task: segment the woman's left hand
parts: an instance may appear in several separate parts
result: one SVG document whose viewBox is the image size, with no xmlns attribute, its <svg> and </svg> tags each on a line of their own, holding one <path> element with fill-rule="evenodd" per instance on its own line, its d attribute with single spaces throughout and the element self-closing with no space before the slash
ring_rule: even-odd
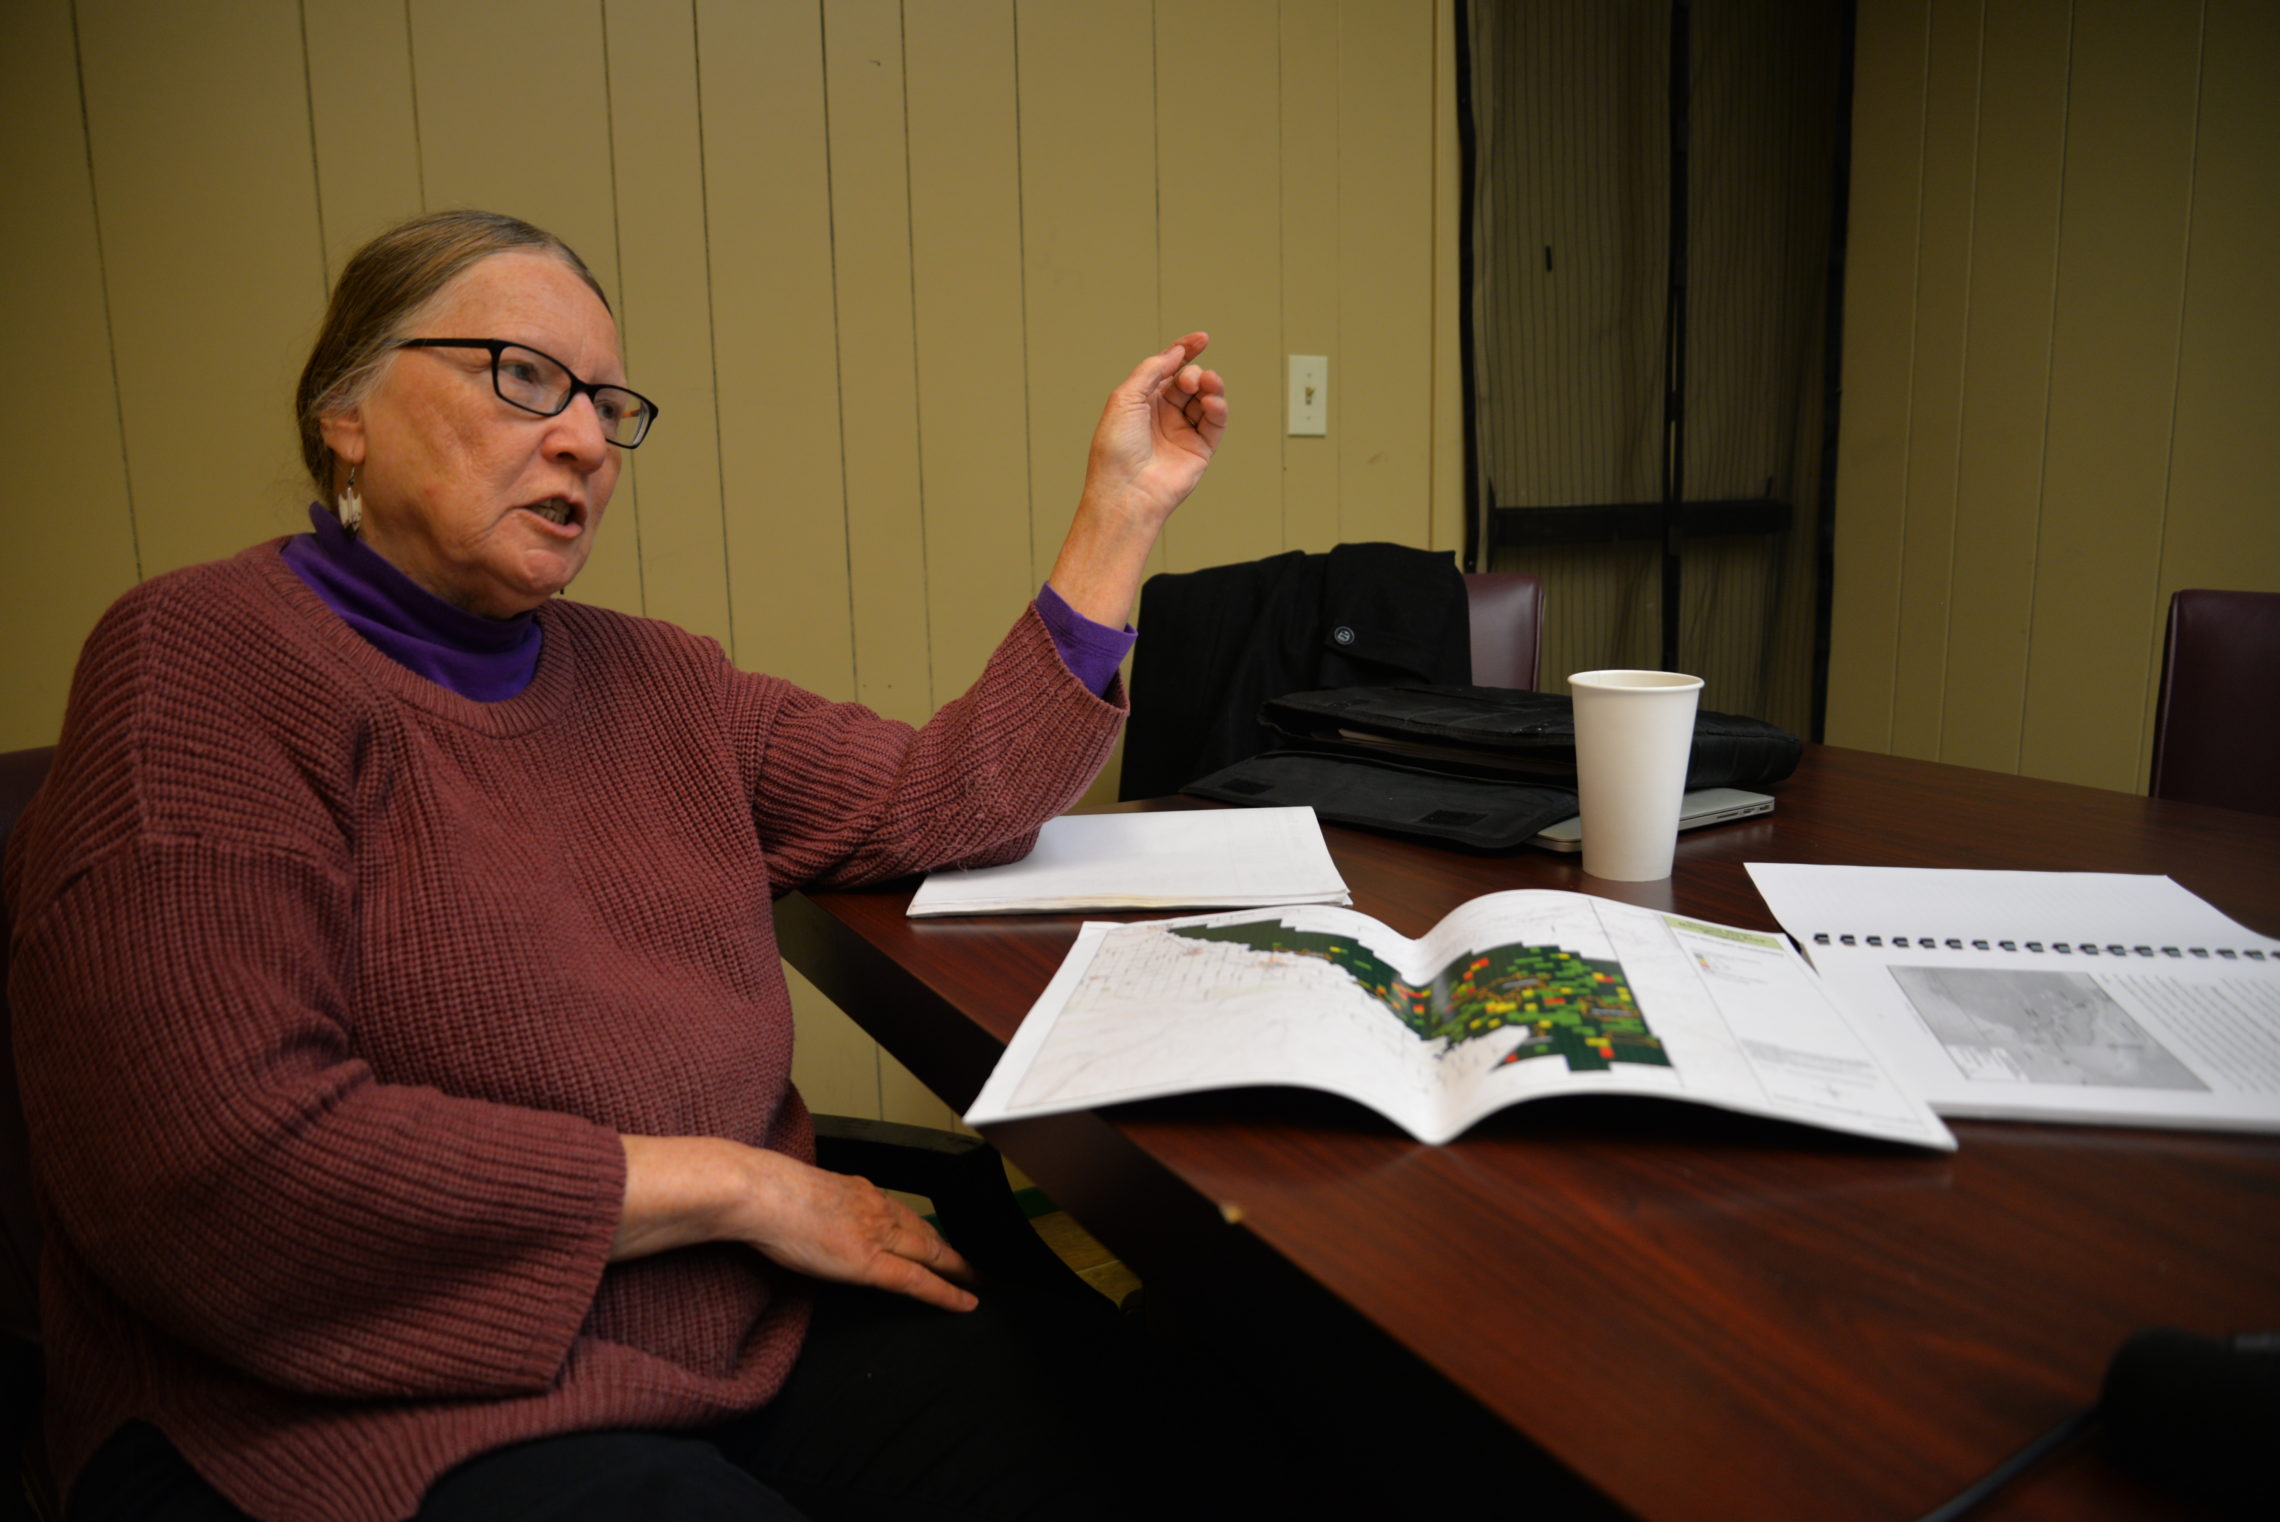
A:
<svg viewBox="0 0 2280 1522">
<path fill-rule="evenodd" d="M 1222 377 L 1194 363 L 1210 339 L 1198 331 L 1142 361 L 1108 398 L 1091 443 L 1085 487 L 1076 515 L 1050 577 L 1054 590 L 1077 611 L 1098 623 L 1118 628 L 1127 621 L 1145 561 L 1166 521 L 1198 484 L 1225 432 L 1229 411 Z"/>
<path fill-rule="evenodd" d="M 923 1219 L 864 1179 L 832 1173 L 775 1151 L 713 1137 L 659 1137 L 627 1134 L 620 1138 L 626 1161 L 625 1199 L 609 1258 L 616 1263 L 703 1242 L 740 1241 L 782 1266 L 813 1277 L 885 1289 L 955 1312 L 972 1309 L 977 1299 L 959 1283 L 973 1276 L 964 1259 Z"/>
</svg>

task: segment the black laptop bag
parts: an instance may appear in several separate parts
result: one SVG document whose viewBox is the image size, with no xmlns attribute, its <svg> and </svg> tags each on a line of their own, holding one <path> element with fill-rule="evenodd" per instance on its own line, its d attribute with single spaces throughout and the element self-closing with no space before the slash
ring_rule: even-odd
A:
<svg viewBox="0 0 2280 1522">
<path fill-rule="evenodd" d="M 1577 812 L 1573 711 L 1569 697 L 1503 688 L 1389 684 L 1298 693 L 1265 702 L 1259 718 L 1289 743 L 1190 782 L 1184 791 L 1221 801 L 1253 805 L 1309 805 L 1324 819 L 1477 851 L 1506 851 Z M 1699 711 L 1686 786 L 1756 788 L 1780 781 L 1794 770 L 1803 752 L 1799 738 L 1761 719 Z"/>
</svg>

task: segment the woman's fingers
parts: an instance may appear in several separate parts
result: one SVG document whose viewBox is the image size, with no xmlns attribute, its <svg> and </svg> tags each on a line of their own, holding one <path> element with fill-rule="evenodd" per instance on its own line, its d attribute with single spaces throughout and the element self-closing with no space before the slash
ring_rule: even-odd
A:
<svg viewBox="0 0 2280 1522">
<path fill-rule="evenodd" d="M 971 1278 L 971 1269 L 959 1255 L 921 1222 L 922 1235 L 871 1257 L 861 1268 L 843 1277 L 848 1281 L 903 1294 L 946 1310 L 961 1311 L 972 1309 L 977 1303 L 976 1296 L 951 1280 Z"/>
<path fill-rule="evenodd" d="M 1183 376 L 1186 371 L 1198 369 L 1192 362 L 1209 344 L 1209 334 L 1199 331 L 1185 335 L 1166 349 L 1141 361 L 1128 378 L 1126 386 L 1144 395 L 1156 393 L 1173 377 Z"/>
<path fill-rule="evenodd" d="M 1224 382 L 1218 373 L 1190 363 L 1182 367 L 1171 379 L 1159 396 L 1211 447 L 1215 447 L 1228 417 Z"/>
<path fill-rule="evenodd" d="M 948 1281 L 971 1276 L 971 1267 L 931 1226 L 904 1205 L 862 1178 L 828 1172 L 773 1152 L 759 1152 L 755 1160 L 765 1174 L 752 1200 L 756 1208 L 748 1241 L 772 1261 L 813 1277 L 889 1289 L 950 1310 L 971 1309 L 976 1297 Z"/>
<path fill-rule="evenodd" d="M 973 1269 L 940 1236 L 921 1222 L 918 1227 L 925 1234 L 918 1242 L 882 1262 L 884 1273 L 875 1283 L 950 1311 L 970 1310 L 978 1303 L 975 1295 L 954 1281 L 971 1281 Z"/>
<path fill-rule="evenodd" d="M 971 1265 L 927 1222 L 897 1200 L 881 1196 L 901 1218 L 895 1252 L 946 1278 L 969 1282 L 974 1277 Z"/>
<path fill-rule="evenodd" d="M 858 1270 L 851 1280 L 912 1296 L 926 1303 L 957 1312 L 970 1309 L 978 1302 L 973 1294 L 951 1281 L 970 1281 L 974 1275 L 970 1265 L 932 1227 L 900 1203 L 880 1195 L 880 1199 L 896 1217 L 882 1240 L 882 1251 L 871 1255 L 865 1268 Z"/>
</svg>

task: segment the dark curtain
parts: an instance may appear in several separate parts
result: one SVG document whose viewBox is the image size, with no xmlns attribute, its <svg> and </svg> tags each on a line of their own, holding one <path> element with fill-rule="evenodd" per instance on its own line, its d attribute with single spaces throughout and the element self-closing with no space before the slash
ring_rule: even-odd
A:
<svg viewBox="0 0 2280 1522">
<path fill-rule="evenodd" d="M 1477 510 L 1655 502 L 1661 494 L 1669 177 L 1670 0 L 1472 0 L 1466 14 L 1474 172 L 1470 180 L 1473 439 Z M 1696 0 L 1692 3 L 1685 497 L 1691 501 L 1766 497 L 1792 505 L 1786 533 L 1690 541 L 1685 554 L 1679 663 L 1706 678 L 1705 705 L 1766 716 L 1802 734 L 1810 717 L 1824 344 L 1840 102 L 1841 7 L 1830 0 Z M 1658 542 L 1505 550 L 1497 568 L 1533 570 L 1547 579 L 1546 682 L 1580 668 L 1657 665 L 1661 584 Z"/>
</svg>

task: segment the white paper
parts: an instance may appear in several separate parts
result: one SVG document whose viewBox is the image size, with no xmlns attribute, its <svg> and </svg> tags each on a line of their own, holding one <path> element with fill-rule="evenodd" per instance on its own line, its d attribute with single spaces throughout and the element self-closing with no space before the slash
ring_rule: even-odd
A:
<svg viewBox="0 0 2280 1522">
<path fill-rule="evenodd" d="M 1444 1142 L 1499 1108 L 1534 1097 L 1597 1092 L 1677 1098 L 1923 1146 L 1952 1149 L 1953 1137 L 1879 1063 L 1784 940 L 1575 894 L 1516 890 L 1463 905 L 1417 942 L 1353 911 L 1306 906 L 1121 925 L 1088 924 L 967 1114 L 970 1125 L 1205 1089 L 1262 1084 L 1321 1088 L 1370 1106 L 1426 1142 Z M 1606 1009 L 1627 1004 L 1639 1021 L 1568 1023 L 1554 1007 L 1593 982 L 1612 985 Z M 1424 1034 L 1399 1011 L 1410 994 L 1426 1007 L 1483 1011 L 1481 1031 Z M 1547 956 L 1566 971 L 1538 986 L 1543 1009 L 1521 1008 L 1517 970 Z M 1608 1037 L 1577 1035 L 1636 1025 L 1645 1029 Z"/>
<path fill-rule="evenodd" d="M 1804 948 L 1829 989 L 1905 1082 L 1950 1116 L 2280 1131 L 2280 943 L 2252 933 L 2165 876 L 1841 867 L 1752 863 L 1748 869 L 1775 916 Z"/>
<path fill-rule="evenodd" d="M 1314 811 L 1307 807 L 1072 814 L 1047 821 L 1031 854 L 1018 863 L 966 871 L 938 871 L 929 875 L 907 909 L 910 917 L 994 913 L 1061 912 L 1124 908 L 1152 909 L 1351 902 L 1348 890 L 1326 847 Z"/>
</svg>

